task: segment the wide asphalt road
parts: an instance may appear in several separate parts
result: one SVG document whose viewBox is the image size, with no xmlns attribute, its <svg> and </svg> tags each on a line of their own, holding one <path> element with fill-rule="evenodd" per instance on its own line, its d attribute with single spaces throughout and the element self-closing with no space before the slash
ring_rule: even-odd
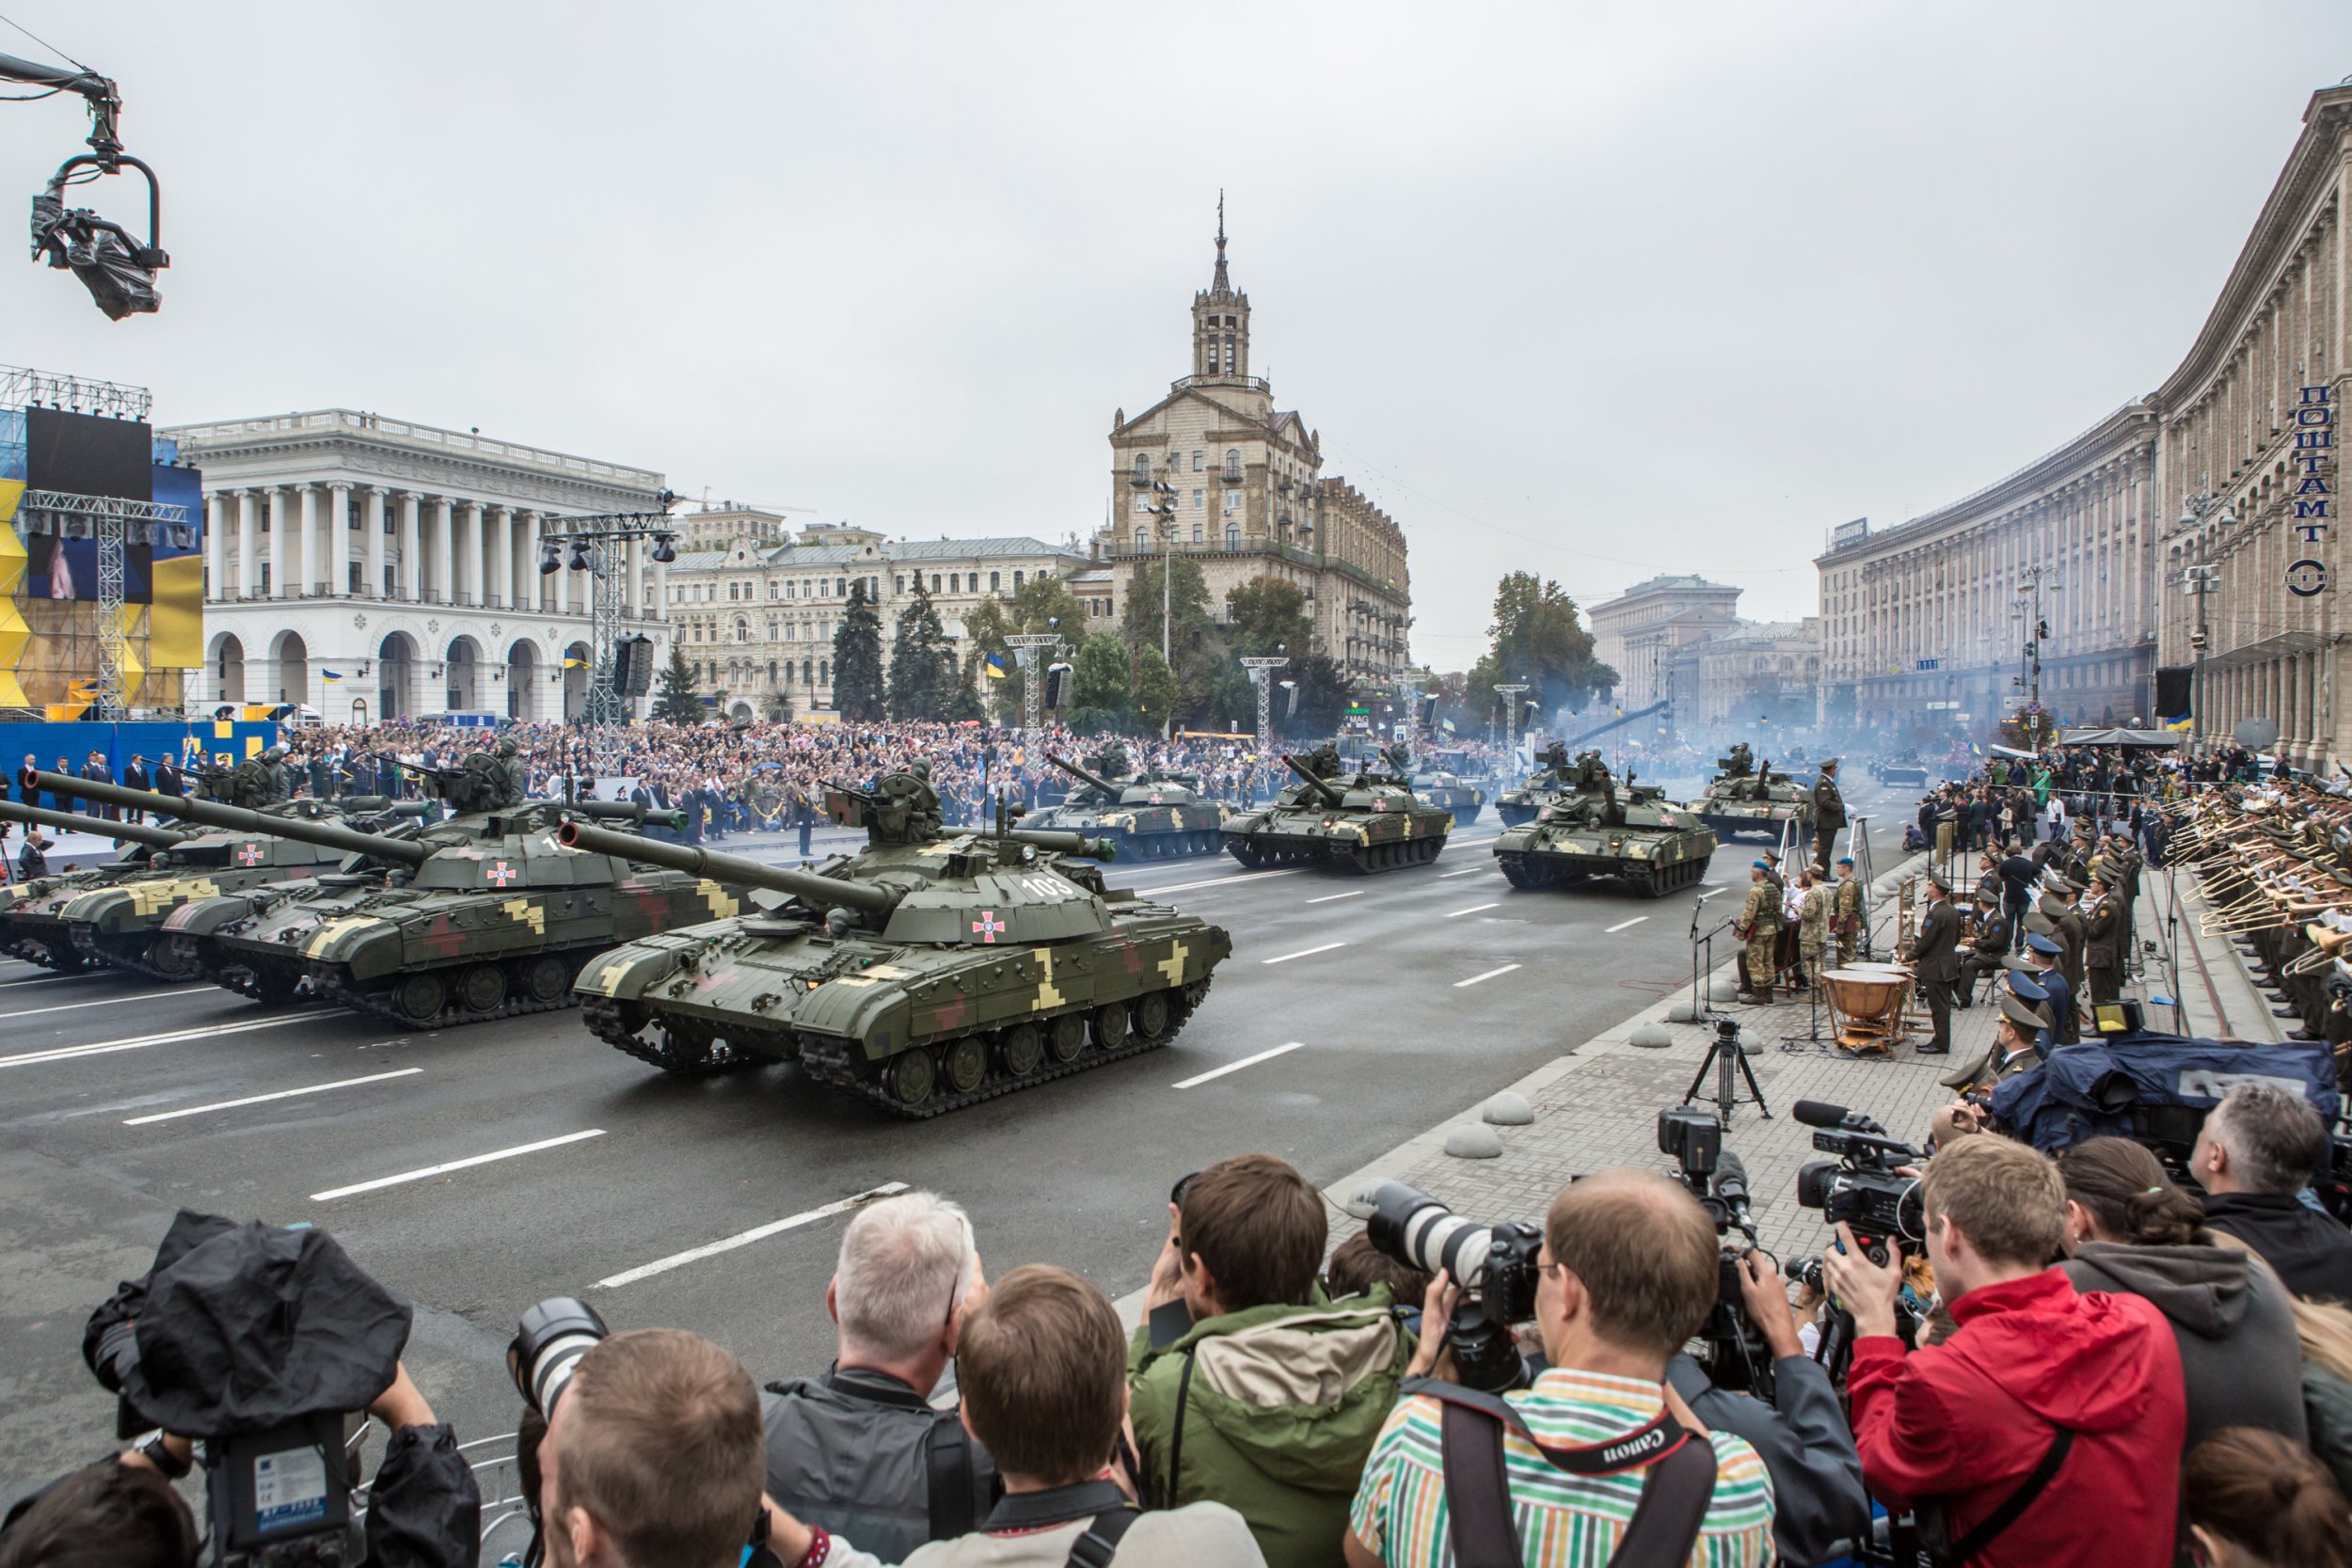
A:
<svg viewBox="0 0 2352 1568">
<path fill-rule="evenodd" d="M 1490 813 L 1427 866 L 1364 878 L 1311 870 L 1245 871 L 1228 858 L 1120 865 L 1111 879 L 1226 926 L 1236 946 L 1198 1015 L 1168 1048 L 926 1123 L 903 1123 L 779 1068 L 711 1081 L 674 1081 L 594 1039 L 572 1011 L 418 1034 L 325 1007 L 275 1012 L 215 988 L 161 986 L 105 972 L 62 976 L 0 961 L 0 1495 L 107 1449 L 114 1408 L 79 1362 L 82 1323 L 117 1281 L 144 1268 L 176 1208 L 328 1227 L 363 1266 L 418 1306 L 409 1365 L 438 1413 L 469 1439 L 512 1429 L 516 1409 L 502 1354 L 518 1312 L 549 1294 L 583 1295 L 614 1326 L 687 1325 L 733 1349 L 762 1381 L 822 1370 L 833 1344 L 823 1302 L 845 1201 L 893 1182 L 942 1191 L 969 1209 L 991 1274 L 1039 1259 L 1072 1266 L 1119 1296 L 1144 1283 L 1174 1180 L 1220 1157 L 1256 1149 L 1283 1155 L 1319 1184 L 1335 1180 L 1691 980 L 1688 933 L 1702 888 L 1646 901 L 1612 890 L 1517 893 L 1494 866 Z M 1718 851 L 1705 926 L 1733 912 L 1753 855 L 1744 842 Z M 1858 779 L 1854 796 L 1891 814 L 1872 836 L 1887 856 L 1906 808 Z"/>
</svg>

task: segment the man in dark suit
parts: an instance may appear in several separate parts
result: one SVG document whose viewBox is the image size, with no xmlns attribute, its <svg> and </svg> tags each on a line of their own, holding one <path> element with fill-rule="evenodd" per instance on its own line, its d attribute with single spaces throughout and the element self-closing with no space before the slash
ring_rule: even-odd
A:
<svg viewBox="0 0 2352 1568">
<path fill-rule="evenodd" d="M 2023 947 L 2025 936 L 2024 918 L 2030 905 L 2032 884 L 2038 879 L 2040 872 L 2033 860 L 2010 851 L 2000 859 L 1998 865 L 2003 886 L 2003 904 L 2009 948 L 2014 953 Z"/>
<path fill-rule="evenodd" d="M 1959 940 L 1963 922 L 1951 904 L 1949 885 L 1941 875 L 1931 872 L 1927 875 L 1928 901 L 1915 955 L 1915 969 L 1929 1006 L 1932 1025 L 1931 1040 L 1917 1049 L 1921 1055 L 1949 1055 L 1951 1048 L 1950 1015 L 1953 1006 L 1952 985 L 1960 976 Z"/>
<path fill-rule="evenodd" d="M 112 770 L 99 751 L 91 750 L 87 760 L 79 771 L 79 776 L 85 780 L 110 784 L 114 782 Z M 109 802 L 94 813 L 111 821 L 119 819 L 119 809 Z"/>
<path fill-rule="evenodd" d="M 185 790 L 184 782 L 179 765 L 172 756 L 167 753 L 158 760 L 153 776 L 153 787 L 156 793 L 175 798 L 183 798 Z"/>
<path fill-rule="evenodd" d="M 143 753 L 135 753 L 126 768 L 121 781 L 125 788 L 147 791 L 152 787 Z M 144 810 L 133 809 L 127 818 L 134 823 L 144 822 L 146 818 Z"/>
</svg>

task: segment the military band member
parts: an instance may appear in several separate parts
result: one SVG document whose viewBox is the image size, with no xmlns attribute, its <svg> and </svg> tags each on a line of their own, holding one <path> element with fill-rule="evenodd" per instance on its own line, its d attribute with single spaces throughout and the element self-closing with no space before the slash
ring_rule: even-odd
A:
<svg viewBox="0 0 2352 1568">
<path fill-rule="evenodd" d="M 2026 977 L 2045 990 L 2053 1021 L 2052 1045 L 2070 1045 L 2079 1042 L 2079 1022 L 2073 990 L 2059 966 L 2064 947 L 2053 933 L 2029 929 L 2026 941 L 2026 959 L 2031 969 Z"/>
<path fill-rule="evenodd" d="M 1998 1012 L 1992 1047 L 1986 1055 L 1968 1068 L 1941 1079 L 1943 1085 L 1967 1093 L 1989 1090 L 2002 1081 L 2040 1068 L 2043 1058 L 2034 1042 L 2049 1022 L 2044 992 L 2014 970 L 1995 990 Z"/>
<path fill-rule="evenodd" d="M 1939 873 L 1930 872 L 1926 878 L 1928 900 L 1914 955 L 1915 967 L 1931 1012 L 1931 1039 L 1918 1049 L 1921 1055 L 1947 1055 L 1951 1051 L 1950 1023 L 1953 984 L 1960 975 L 1958 946 L 1962 920 L 1950 902 L 1950 886 Z"/>
<path fill-rule="evenodd" d="M 2092 873 L 2089 898 L 2081 913 L 2085 927 L 2084 962 L 2092 1006 L 2120 1001 L 2122 960 L 2120 911 L 2107 879 L 2112 874 L 2103 865 Z"/>
</svg>

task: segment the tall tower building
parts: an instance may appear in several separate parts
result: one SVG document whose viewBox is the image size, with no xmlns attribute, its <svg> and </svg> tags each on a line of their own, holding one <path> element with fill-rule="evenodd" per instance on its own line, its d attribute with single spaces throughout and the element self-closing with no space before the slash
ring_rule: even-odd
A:
<svg viewBox="0 0 2352 1568">
<path fill-rule="evenodd" d="M 1211 289 L 1197 293 L 1192 307 L 1194 325 L 1194 369 L 1190 380 L 1197 385 L 1230 383 L 1246 379 L 1248 373 L 1248 299 L 1232 289 L 1228 272 L 1222 196 L 1220 192 L 1216 246 L 1216 255 Z"/>
</svg>

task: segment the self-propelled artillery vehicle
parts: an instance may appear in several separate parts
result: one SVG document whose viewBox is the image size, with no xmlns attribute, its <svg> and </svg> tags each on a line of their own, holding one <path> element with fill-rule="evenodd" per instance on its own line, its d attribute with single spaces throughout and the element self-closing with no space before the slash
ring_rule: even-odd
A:
<svg viewBox="0 0 2352 1568">
<path fill-rule="evenodd" d="M 131 790 L 108 783 L 33 770 L 25 776 L 41 792 L 197 822 L 195 831 L 105 821 L 89 830 L 127 839 L 159 832 L 173 835 L 169 844 L 153 843 L 135 867 L 122 862 L 91 878 L 60 879 L 53 890 L 28 893 L 10 906 L 6 923 L 10 940 L 50 954 L 49 967 L 72 969 L 92 961 L 168 981 L 199 977 L 186 950 L 164 940 L 167 917 L 190 902 L 309 878 L 339 863 L 342 851 L 296 839 L 287 830 L 295 825 L 329 825 L 366 838 L 354 825 L 379 820 L 394 807 L 382 797 L 351 798 L 340 802 L 278 800 L 262 810 L 241 810 L 233 824 L 216 816 L 198 820 L 198 813 L 232 810 L 216 801 Z"/>
<path fill-rule="evenodd" d="M 1496 799 L 1497 815 L 1506 829 L 1533 821 L 1541 808 L 1569 790 L 1567 780 L 1573 769 L 1564 744 L 1556 741 L 1535 757 L 1543 766 L 1530 775 L 1523 784 L 1500 792 Z"/>
<path fill-rule="evenodd" d="M 1140 775 L 1127 775 L 1124 751 L 1115 747 L 1083 768 L 1050 752 L 1045 760 L 1079 782 L 1060 804 L 1032 813 L 1023 820 L 1028 829 L 1063 831 L 1110 842 L 1120 859 L 1169 859 L 1216 854 L 1223 847 L 1222 828 L 1227 808 L 1199 796 L 1194 778 L 1152 771 Z"/>
<path fill-rule="evenodd" d="M 1299 778 L 1263 810 L 1232 816 L 1224 825 L 1225 847 L 1247 867 L 1321 863 L 1362 873 L 1395 869 L 1435 861 L 1454 823 L 1451 813 L 1423 804 L 1406 778 L 1406 760 L 1398 751 L 1385 754 L 1390 771 L 1341 773 L 1342 763 L 1335 750 L 1326 746 L 1306 759 L 1285 754 L 1284 761 Z"/>
<path fill-rule="evenodd" d="M 571 1005 L 571 979 L 586 958 L 622 940 L 734 912 L 737 892 L 717 883 L 665 872 L 644 872 L 604 855 L 568 850 L 556 844 L 555 832 L 568 815 L 635 823 L 678 820 L 629 803 L 524 800 L 516 781 L 486 755 L 434 775 L 435 787 L 455 815 L 406 835 L 358 832 L 341 824 L 252 816 L 244 821 L 351 858 L 310 879 L 187 903 L 165 919 L 166 939 L 188 942 L 199 974 L 268 1003 L 284 1002 L 307 980 L 310 993 L 412 1027 L 450 1026 Z M 240 820 L 238 808 L 202 807 L 211 819 Z"/>
<path fill-rule="evenodd" d="M 1232 942 L 1221 927 L 1105 887 L 1101 867 L 1064 857 L 1112 858 L 1112 847 L 1067 832 L 1008 827 L 942 836 L 930 786 L 898 773 L 873 795 L 829 787 L 825 808 L 837 823 L 867 830 L 867 847 L 807 869 L 778 867 L 682 845 L 637 841 L 580 822 L 561 831 L 565 845 L 753 886 L 751 911 L 633 941 L 592 959 L 577 981 L 585 1022 L 608 1043 L 676 1075 L 700 1076 L 795 1061 L 814 1079 L 907 1117 L 927 1117 L 1166 1045 L 1198 1008 Z"/>
<path fill-rule="evenodd" d="M 1786 772 L 1774 772 L 1769 760 L 1756 767 L 1748 744 L 1740 741 L 1718 762 L 1719 773 L 1690 809 L 1724 839 L 1743 832 L 1767 834 L 1777 840 L 1788 831 L 1786 825 L 1793 820 L 1798 841 L 1808 839 L 1812 830 L 1812 800 L 1808 789 L 1796 784 Z"/>
<path fill-rule="evenodd" d="M 1535 821 L 1504 831 L 1496 842 L 1495 852 L 1511 885 L 1521 890 L 1577 885 L 1595 877 L 1613 877 L 1630 891 L 1651 897 L 1697 882 L 1704 875 L 1719 839 L 1686 808 L 1665 801 L 1661 787 L 1636 787 L 1629 768 L 1623 786 L 1611 778 L 1597 750 L 1581 753 L 1566 777 L 1570 791 L 1539 809 Z"/>
</svg>

